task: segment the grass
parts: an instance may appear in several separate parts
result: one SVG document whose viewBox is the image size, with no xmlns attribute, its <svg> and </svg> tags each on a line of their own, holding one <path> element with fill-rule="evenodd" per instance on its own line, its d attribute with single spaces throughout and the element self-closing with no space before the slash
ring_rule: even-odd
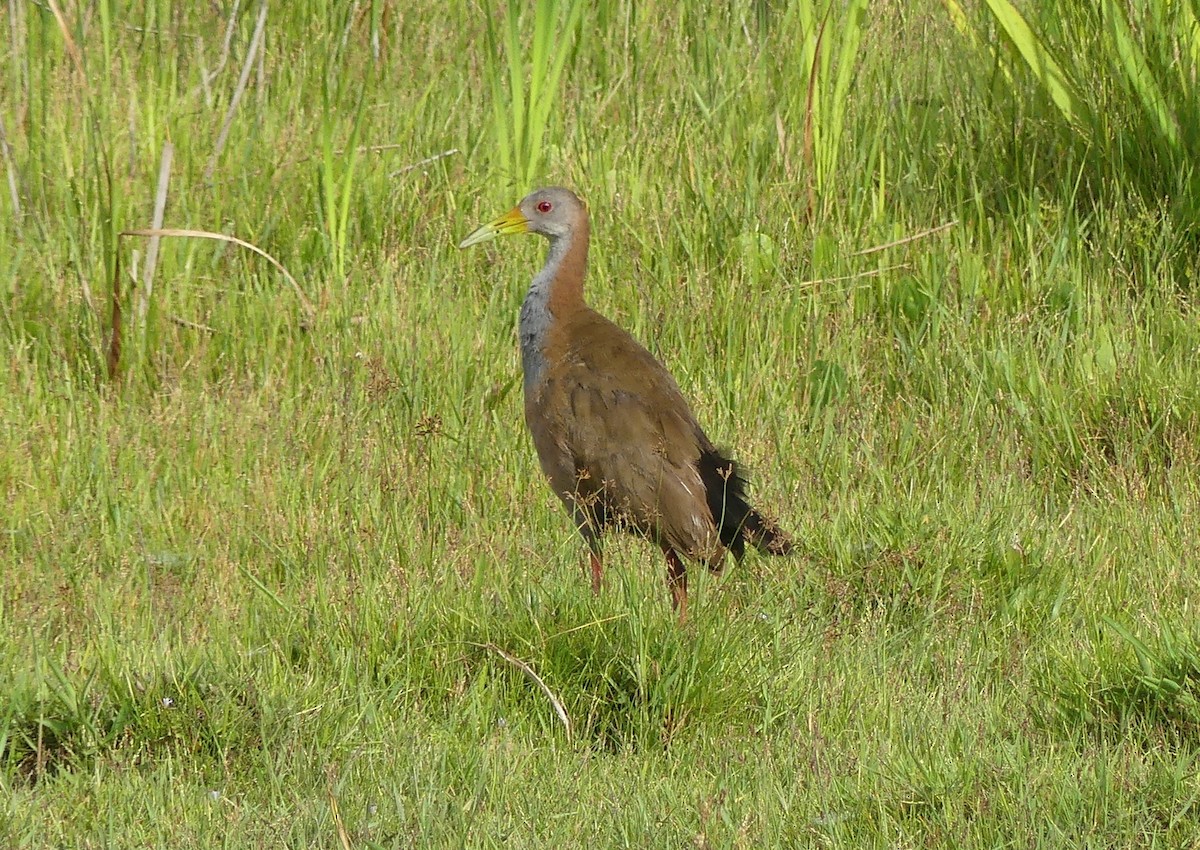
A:
<svg viewBox="0 0 1200 850">
<path fill-rule="evenodd" d="M 1200 632 L 1197 628 L 1200 384 L 1189 235 L 1172 213 L 1060 145 L 1058 108 L 1019 73 L 999 74 L 941 7 L 869 7 L 855 49 L 826 56 L 820 116 L 807 116 L 806 17 L 776 4 L 734 3 L 700 12 L 668 4 L 585 4 L 571 44 L 538 43 L 564 63 L 545 137 L 500 161 L 491 75 L 519 67 L 484 48 L 511 20 L 468 3 L 299 3 L 268 15 L 252 56 L 259 5 L 59 4 L 10 4 L 2 51 L 4 154 L 0 254 L 0 828 L 6 846 L 489 847 L 493 846 L 1184 847 L 1198 843 Z M 583 549 L 541 477 L 522 419 L 514 325 L 520 298 L 544 248 L 532 238 L 459 253 L 457 239 L 519 198 L 512 168 L 579 189 L 595 220 L 589 298 L 665 359 L 710 433 L 753 470 L 753 496 L 795 534 L 801 554 L 697 576 L 691 623 L 675 626 L 659 560 L 642 541 L 611 540 L 607 588 L 593 599 L 582 572 Z M 144 325 L 131 326 L 116 380 L 105 371 L 117 253 L 128 317 L 147 245 L 116 233 L 151 227 L 164 140 L 174 145 L 163 227 L 236 235 L 280 261 L 315 308 L 311 315 L 286 278 L 258 254 L 212 239 L 164 238 Z M 818 152 L 838 178 L 809 180 L 803 138 L 808 119 L 842 128 Z M 840 4 L 827 17 L 825 50 L 844 43 Z M 569 736 L 533 672 L 572 720 Z"/>
</svg>

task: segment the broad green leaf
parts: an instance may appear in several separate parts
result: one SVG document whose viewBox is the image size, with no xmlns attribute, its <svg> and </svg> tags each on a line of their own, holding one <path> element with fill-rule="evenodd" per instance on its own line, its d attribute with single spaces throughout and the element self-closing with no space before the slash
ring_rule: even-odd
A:
<svg viewBox="0 0 1200 850">
<path fill-rule="evenodd" d="M 1168 108 L 1167 103 L 1143 52 L 1134 37 L 1122 5 L 1111 0 L 1103 0 L 1102 12 L 1128 86 L 1135 91 L 1145 110 L 1155 124 L 1162 138 L 1174 149 L 1179 149 L 1179 129 L 1174 116 Z"/>
<path fill-rule="evenodd" d="M 1075 126 L 1086 127 L 1091 123 L 1090 111 L 1075 91 L 1067 74 L 1035 35 L 1022 15 L 1008 0 L 987 0 L 987 4 L 993 15 L 1065 118 Z"/>
<path fill-rule="evenodd" d="M 836 174 L 846 110 L 846 102 L 851 80 L 858 67 L 857 56 L 861 38 L 863 20 L 866 14 L 868 0 L 852 0 L 847 10 L 842 30 L 842 37 L 837 60 L 837 70 L 829 112 L 829 123 L 828 144 L 826 149 L 827 175 Z"/>
</svg>

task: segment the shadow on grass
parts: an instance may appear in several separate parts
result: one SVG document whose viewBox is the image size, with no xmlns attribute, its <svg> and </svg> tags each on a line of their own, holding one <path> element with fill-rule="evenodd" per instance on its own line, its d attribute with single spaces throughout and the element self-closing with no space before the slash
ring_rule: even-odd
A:
<svg viewBox="0 0 1200 850">
<path fill-rule="evenodd" d="M 233 754 L 262 746 L 263 708 L 253 685 L 223 681 L 202 664 L 185 671 L 162 672 L 143 677 L 128 671 L 117 676 L 106 670 L 67 673 L 55 664 L 49 664 L 49 672 L 39 687 L 33 679 L 17 685 L 10 694 L 6 708 L 0 714 L 0 768 L 9 777 L 32 785 L 61 772 L 90 770 L 98 763 L 130 766 L 170 755 L 221 765 Z"/>
<path fill-rule="evenodd" d="M 1133 653 L 1103 650 L 1092 663 L 1065 670 L 1070 681 L 1053 683 L 1048 686 L 1053 717 L 1070 729 L 1083 729 L 1095 736 L 1119 738 L 1131 737 L 1148 747 L 1162 746 L 1195 748 L 1200 745 L 1200 645 L 1195 634 L 1182 633 L 1170 625 L 1162 625 L 1154 639 L 1143 639 L 1116 621 L 1106 617 L 1103 622 Z"/>
<path fill-rule="evenodd" d="M 381 644 L 363 653 L 376 659 L 371 686 L 391 695 L 390 702 L 440 714 L 449 723 L 476 730 L 503 723 L 601 752 L 667 748 L 681 732 L 711 725 L 753 723 L 769 668 L 780 663 L 768 649 L 772 624 L 747 613 L 722 611 L 719 602 L 699 611 L 681 628 L 668 608 L 632 598 L 617 603 L 615 586 L 597 601 L 579 592 L 565 594 L 525 591 L 460 600 L 453 608 L 436 602 L 406 612 L 403 622 L 394 622 Z M 570 737 L 553 704 L 557 701 L 570 720 Z"/>
<path fill-rule="evenodd" d="M 691 726 L 738 721 L 755 712 L 754 662 L 742 626 L 723 621 L 679 627 L 670 616 L 654 616 L 644 619 L 637 613 L 590 620 L 577 611 L 553 611 L 539 619 L 526 616 L 492 624 L 499 628 L 481 633 L 466 661 L 469 677 L 488 676 L 499 683 L 499 703 L 511 702 L 531 716 L 546 717 L 546 724 L 557 724 L 548 699 L 528 676 L 484 645 L 491 642 L 530 666 L 560 702 L 572 723 L 575 740 L 585 746 L 606 752 L 667 748 L 675 736 Z"/>
</svg>

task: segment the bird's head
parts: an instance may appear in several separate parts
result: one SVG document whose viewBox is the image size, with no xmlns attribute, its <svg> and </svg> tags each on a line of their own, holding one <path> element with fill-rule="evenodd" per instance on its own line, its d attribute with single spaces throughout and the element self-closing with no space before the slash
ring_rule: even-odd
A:
<svg viewBox="0 0 1200 850">
<path fill-rule="evenodd" d="M 582 201 L 570 190 L 559 187 L 537 189 L 521 200 L 517 206 L 502 216 L 479 227 L 460 242 L 459 247 L 466 248 L 492 239 L 496 236 L 530 232 L 543 235 L 552 240 L 567 236 L 586 215 L 586 209 Z"/>
</svg>

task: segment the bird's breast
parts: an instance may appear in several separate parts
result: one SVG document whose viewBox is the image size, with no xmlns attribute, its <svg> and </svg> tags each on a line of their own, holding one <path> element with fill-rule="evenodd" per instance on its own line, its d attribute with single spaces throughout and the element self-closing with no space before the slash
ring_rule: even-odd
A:
<svg viewBox="0 0 1200 850">
<path fill-rule="evenodd" d="M 528 397 L 544 379 L 548 365 L 547 346 L 553 319 L 543 287 L 537 286 L 535 280 L 535 286 L 531 287 L 521 308 L 518 329 L 525 392 Z"/>
</svg>

